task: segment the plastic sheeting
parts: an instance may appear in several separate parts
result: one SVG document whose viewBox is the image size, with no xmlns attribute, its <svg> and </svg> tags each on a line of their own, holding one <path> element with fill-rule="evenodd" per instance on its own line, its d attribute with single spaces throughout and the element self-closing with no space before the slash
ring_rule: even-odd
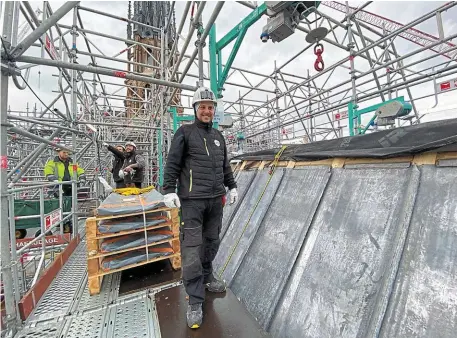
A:
<svg viewBox="0 0 457 338">
<path fill-rule="evenodd" d="M 148 227 L 161 224 L 167 221 L 165 218 L 160 218 L 154 215 L 147 217 L 145 223 L 143 215 L 135 216 L 122 218 L 112 219 L 106 219 L 99 221 L 98 228 L 99 232 L 103 234 L 114 233 L 127 230 L 135 230 L 143 228 L 144 226 Z"/>
<path fill-rule="evenodd" d="M 115 255 L 103 258 L 101 266 L 102 270 L 107 271 L 122 268 L 122 267 L 138 263 L 145 262 L 147 259 L 146 249 L 140 249 L 121 254 Z M 168 243 L 165 243 L 150 247 L 148 249 L 149 260 L 156 258 L 162 257 L 169 256 L 173 254 L 173 250 Z"/>
<path fill-rule="evenodd" d="M 133 248 L 138 246 L 145 245 L 145 235 L 143 231 L 142 233 L 138 233 L 106 239 L 102 241 L 100 248 L 103 253 L 110 252 Z M 153 230 L 151 231 L 147 231 L 147 244 L 151 244 L 157 242 L 168 239 L 173 237 L 173 232 L 166 230 Z"/>
<path fill-rule="evenodd" d="M 100 216 L 109 216 L 140 213 L 153 210 L 164 207 L 163 199 L 163 195 L 156 190 L 152 190 L 152 191 L 139 195 L 124 196 L 114 192 L 109 195 L 101 204 L 97 209 L 97 214 Z"/>
<path fill-rule="evenodd" d="M 432 150 L 437 152 L 450 151 L 457 151 L 457 119 L 448 119 L 450 120 L 431 122 L 390 130 L 385 130 L 369 134 L 328 140 L 301 145 L 289 145 L 282 154 L 281 160 L 315 160 L 339 157 L 349 157 L 356 158 L 365 157 L 384 158 L 409 155 Z M 236 160 L 273 160 L 279 148 L 251 153 L 245 154 L 235 157 Z"/>
<path fill-rule="evenodd" d="M 457 300 L 455 291 L 457 252 L 457 167 L 420 166 L 384 163 L 379 165 L 359 165 L 348 168 L 313 167 L 277 170 L 266 193 L 253 215 L 253 207 L 266 182 L 266 171 L 259 172 L 246 193 L 230 223 L 214 262 L 215 271 L 220 272 L 228 261 L 223 277 L 231 289 L 263 327 L 275 337 L 425 337 L 455 338 L 457 330 Z M 231 259 L 228 258 L 239 237 L 245 222 L 252 213 L 251 221 Z"/>
</svg>

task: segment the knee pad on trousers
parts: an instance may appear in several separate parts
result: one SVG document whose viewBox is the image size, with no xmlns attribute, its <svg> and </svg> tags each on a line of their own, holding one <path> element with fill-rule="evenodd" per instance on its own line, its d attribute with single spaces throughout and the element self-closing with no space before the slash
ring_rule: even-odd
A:
<svg viewBox="0 0 457 338">
<path fill-rule="evenodd" d="M 184 280 L 191 280 L 200 276 L 202 276 L 203 271 L 202 270 L 202 266 L 200 256 L 200 246 L 195 246 L 193 247 L 181 247 L 182 271 L 182 275 Z"/>
</svg>

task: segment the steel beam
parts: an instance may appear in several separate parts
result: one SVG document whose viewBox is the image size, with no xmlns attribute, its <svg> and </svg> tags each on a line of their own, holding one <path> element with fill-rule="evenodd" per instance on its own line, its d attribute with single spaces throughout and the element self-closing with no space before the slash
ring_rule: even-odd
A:
<svg viewBox="0 0 457 338">
<path fill-rule="evenodd" d="M 27 170 L 33 163 L 40 154 L 46 149 L 47 145 L 42 143 L 31 153 L 22 160 L 12 169 L 8 175 L 8 179 L 12 177 L 18 169 L 21 169 L 20 173 L 13 178 L 12 183 L 14 183 L 18 180 L 25 174 Z M 59 128 L 52 133 L 48 139 L 50 141 L 51 141 L 60 133 L 61 129 Z"/>
<path fill-rule="evenodd" d="M 143 76 L 130 74 L 123 71 L 112 71 L 106 70 L 100 67 L 94 66 L 89 66 L 60 61 L 39 58 L 35 57 L 27 56 L 21 56 L 16 60 L 20 62 L 33 63 L 55 67 L 60 67 L 64 68 L 77 70 L 83 72 L 94 73 L 108 76 L 125 78 L 159 85 L 194 91 L 197 88 L 194 86 L 186 85 L 173 82 L 159 80 L 154 78 Z"/>
<path fill-rule="evenodd" d="M 1 89 L 0 94 L 1 101 L 0 118 L 0 177 L 1 205 L 0 224 L 1 262 L 2 278 L 4 286 L 4 304 L 6 312 L 6 332 L 13 336 L 16 334 L 16 322 L 17 316 L 15 300 L 13 293 L 13 286 L 12 265 L 9 236 L 10 234 L 8 215 L 7 175 L 8 165 L 7 140 L 7 120 L 9 79 L 7 74 L 2 67 L 0 85 Z M 2 41 L 8 49 L 11 42 L 13 16 L 14 10 L 14 2 L 6 2 L 3 23 Z"/>
<path fill-rule="evenodd" d="M 45 33 L 73 8 L 81 1 L 68 1 L 61 6 L 55 13 L 45 20 L 31 33 L 25 38 L 11 51 L 11 55 L 13 59 L 15 59 L 22 55 L 31 45 Z"/>
</svg>

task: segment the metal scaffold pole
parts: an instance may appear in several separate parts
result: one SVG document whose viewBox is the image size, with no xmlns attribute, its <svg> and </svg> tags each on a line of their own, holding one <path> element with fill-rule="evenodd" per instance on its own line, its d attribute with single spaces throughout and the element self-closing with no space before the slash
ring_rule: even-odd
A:
<svg viewBox="0 0 457 338">
<path fill-rule="evenodd" d="M 8 65 L 3 62 L 9 54 L 8 50 L 12 39 L 12 29 L 13 15 L 15 2 L 5 2 L 3 25 L 2 48 L 1 90 L 1 104 L 0 119 L 1 123 L 0 144 L 0 162 L 1 206 L 0 226 L 1 232 L 1 260 L 2 278 L 4 287 L 6 318 L 6 328 L 10 336 L 15 335 L 16 327 L 16 320 L 17 316 L 15 303 L 14 292 L 20 292 L 17 290 L 13 290 L 12 263 L 10 250 L 8 209 L 7 180 L 8 161 L 7 144 L 7 127 L 8 93 L 9 79 L 8 68 L 3 68 Z"/>
</svg>

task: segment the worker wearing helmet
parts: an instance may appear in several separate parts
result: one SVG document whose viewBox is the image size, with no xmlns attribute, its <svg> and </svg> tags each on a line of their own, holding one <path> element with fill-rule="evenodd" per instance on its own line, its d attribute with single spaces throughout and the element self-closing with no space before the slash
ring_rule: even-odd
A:
<svg viewBox="0 0 457 338">
<path fill-rule="evenodd" d="M 171 144 L 165 169 L 163 191 L 164 195 L 164 203 L 169 207 L 181 207 L 181 226 L 180 233 L 183 283 L 189 298 L 189 302 L 187 310 L 187 325 L 192 328 L 197 328 L 201 325 L 203 316 L 202 307 L 205 297 L 205 288 L 212 292 L 225 292 L 226 284 L 213 275 L 212 263 L 218 251 L 220 243 L 220 231 L 222 224 L 223 206 L 227 186 L 230 191 L 230 203 L 234 203 L 238 196 L 235 182 L 227 155 L 226 144 L 222 133 L 211 127 L 217 102 L 213 93 L 210 89 L 202 87 L 196 91 L 193 98 L 193 107 L 196 118 L 193 124 L 183 125 L 176 132 Z"/>
<path fill-rule="evenodd" d="M 52 159 L 48 160 L 44 168 L 44 175 L 48 181 L 60 181 L 58 182 L 67 181 L 71 181 L 73 176 L 74 170 L 76 168 L 77 179 L 81 182 L 85 182 L 86 178 L 84 169 L 78 166 L 78 164 L 73 162 L 73 160 L 69 157 L 69 153 L 66 149 L 56 148 L 58 154 Z M 72 196 L 72 185 L 66 184 L 62 185 L 63 195 L 66 196 Z"/>
<path fill-rule="evenodd" d="M 144 176 L 145 162 L 144 158 L 136 152 L 137 148 L 133 140 L 125 143 L 124 163 L 119 176 L 123 176 L 126 187 L 134 187 L 141 188 Z"/>
<path fill-rule="evenodd" d="M 103 144 L 109 151 L 113 153 L 112 165 L 111 172 L 117 189 L 121 188 L 125 188 L 126 186 L 124 182 L 124 177 L 120 177 L 120 175 L 119 174 L 123 166 L 125 158 L 125 148 L 123 145 L 119 145 L 115 147 L 111 146 L 105 142 Z"/>
</svg>

